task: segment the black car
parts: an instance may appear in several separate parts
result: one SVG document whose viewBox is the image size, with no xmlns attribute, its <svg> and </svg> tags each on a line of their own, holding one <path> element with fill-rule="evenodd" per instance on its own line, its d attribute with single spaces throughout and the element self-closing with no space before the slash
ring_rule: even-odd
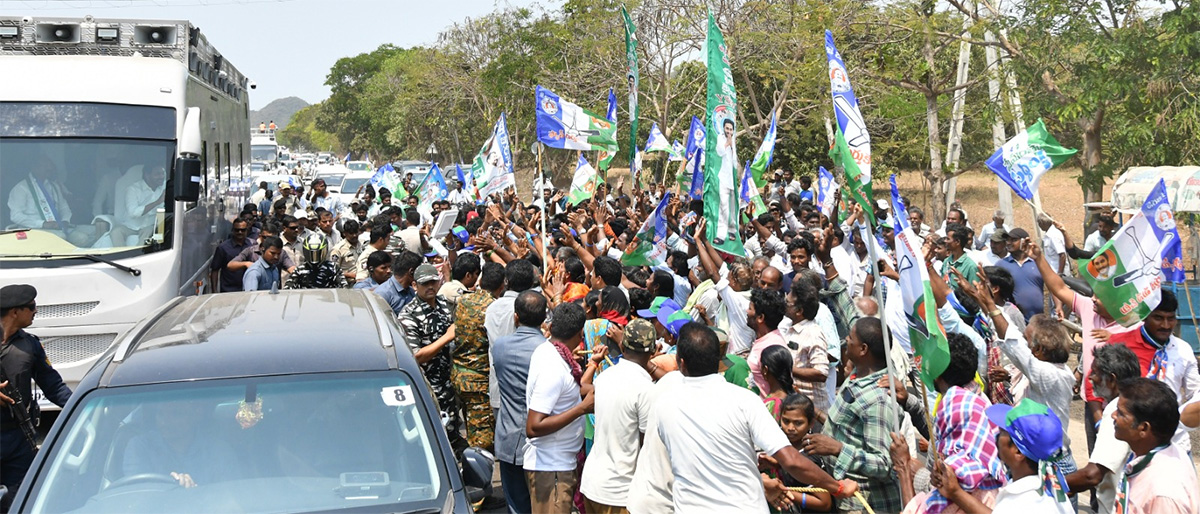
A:
<svg viewBox="0 0 1200 514">
<path fill-rule="evenodd" d="M 466 449 L 461 472 L 451 450 L 437 405 L 387 304 L 373 293 L 355 290 L 307 290 L 278 292 L 230 293 L 176 299 L 139 323 L 89 371 L 51 429 L 12 505 L 15 512 L 331 512 L 472 512 L 469 502 L 491 493 L 492 457 L 480 449 Z"/>
</svg>

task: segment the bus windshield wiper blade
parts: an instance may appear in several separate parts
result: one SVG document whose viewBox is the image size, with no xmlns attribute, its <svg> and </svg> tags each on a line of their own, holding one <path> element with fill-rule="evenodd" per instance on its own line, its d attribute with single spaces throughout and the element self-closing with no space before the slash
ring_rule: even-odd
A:
<svg viewBox="0 0 1200 514">
<path fill-rule="evenodd" d="M 95 254 L 59 254 L 43 253 L 34 255 L 22 255 L 16 254 L 4 255 L 0 255 L 0 258 L 25 258 L 36 257 L 45 259 L 56 258 L 83 259 L 106 264 L 118 269 L 129 273 L 134 276 L 140 276 L 142 272 L 139 269 L 123 265 Z"/>
</svg>

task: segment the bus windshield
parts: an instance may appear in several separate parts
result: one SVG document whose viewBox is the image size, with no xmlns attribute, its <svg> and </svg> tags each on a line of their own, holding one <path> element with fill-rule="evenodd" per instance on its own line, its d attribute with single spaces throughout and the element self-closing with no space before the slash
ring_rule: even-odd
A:
<svg viewBox="0 0 1200 514">
<path fill-rule="evenodd" d="M 278 147 L 275 145 L 251 145 L 251 160 L 255 162 L 274 162 L 277 157 L 277 151 Z"/>
<path fill-rule="evenodd" d="M 0 214 L 0 262 L 77 254 L 113 254 L 154 251 L 169 247 L 171 240 L 170 222 L 174 209 L 174 201 L 167 201 L 168 175 L 176 149 L 173 141 L 101 138 L 0 138 L 0 194 L 5 202 Z"/>
</svg>

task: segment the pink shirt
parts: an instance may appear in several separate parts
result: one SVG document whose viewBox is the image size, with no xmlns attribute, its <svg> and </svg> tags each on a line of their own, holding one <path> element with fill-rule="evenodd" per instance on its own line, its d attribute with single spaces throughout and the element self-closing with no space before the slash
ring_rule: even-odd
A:
<svg viewBox="0 0 1200 514">
<path fill-rule="evenodd" d="M 752 378 L 759 391 L 760 396 L 765 399 L 768 393 L 768 385 L 762 373 L 761 362 L 761 357 L 762 353 L 767 347 L 779 345 L 786 347 L 786 341 L 779 330 L 774 330 L 753 342 L 747 360 L 751 373 Z"/>
<path fill-rule="evenodd" d="M 1200 493 L 1197 488 L 1197 475 L 1191 459 L 1178 445 L 1172 444 L 1154 456 L 1149 465 L 1136 476 L 1129 479 L 1129 504 L 1131 513 L 1162 514 L 1180 514 L 1200 512 Z"/>
<path fill-rule="evenodd" d="M 1122 333 L 1140 328 L 1140 324 L 1130 327 L 1125 327 L 1116 322 L 1109 322 L 1095 312 L 1094 299 L 1076 293 L 1072 306 L 1072 309 L 1079 318 L 1082 329 L 1082 356 L 1083 390 L 1085 401 L 1103 401 L 1092 393 L 1092 384 L 1088 379 L 1092 366 L 1093 352 L 1096 347 L 1106 343 L 1095 339 L 1090 333 L 1095 329 L 1105 330 L 1113 334 Z"/>
</svg>

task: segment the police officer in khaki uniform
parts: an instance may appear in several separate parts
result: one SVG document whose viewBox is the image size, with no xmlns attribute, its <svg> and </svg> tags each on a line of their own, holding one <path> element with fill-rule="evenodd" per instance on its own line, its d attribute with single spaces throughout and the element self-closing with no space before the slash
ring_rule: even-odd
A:
<svg viewBox="0 0 1200 514">
<path fill-rule="evenodd" d="M 32 462 L 35 450 L 14 414 L 24 411 L 35 424 L 41 411 L 33 399 L 31 383 L 36 382 L 48 400 L 61 407 L 67 402 L 72 393 L 49 361 L 39 338 L 25 331 L 32 323 L 37 310 L 35 299 L 38 291 L 32 286 L 21 283 L 0 288 L 0 328 L 3 332 L 3 339 L 0 345 L 0 367 L 8 384 L 6 391 L 16 393 L 0 398 L 0 481 L 11 492 L 0 501 L 0 512 L 7 512 L 15 492 Z"/>
</svg>

